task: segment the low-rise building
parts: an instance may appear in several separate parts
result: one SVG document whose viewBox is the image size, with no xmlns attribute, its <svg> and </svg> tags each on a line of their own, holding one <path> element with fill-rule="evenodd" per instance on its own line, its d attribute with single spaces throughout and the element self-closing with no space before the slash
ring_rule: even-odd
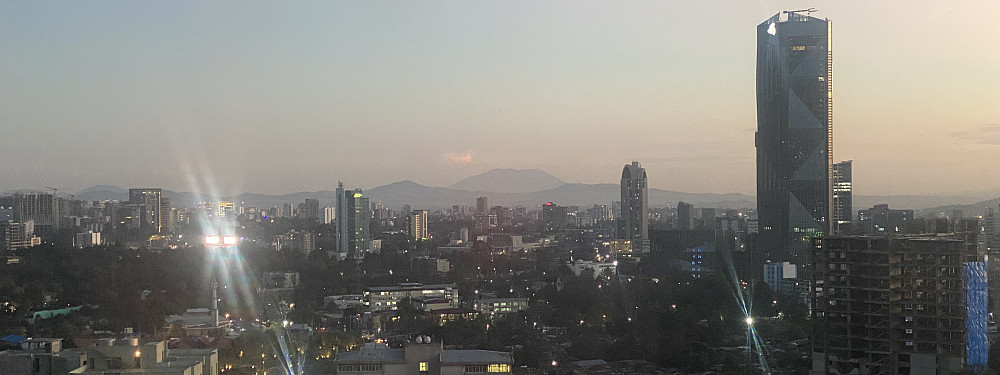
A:
<svg viewBox="0 0 1000 375">
<path fill-rule="evenodd" d="M 370 343 L 358 350 L 338 354 L 335 360 L 337 375 L 448 375 L 510 373 L 513 362 L 511 354 L 506 352 L 479 350 L 445 350 L 441 341 L 431 341 L 429 337 L 418 337 L 417 343 L 411 343 L 402 348 L 392 348 L 380 343 Z"/>
<path fill-rule="evenodd" d="M 168 349 L 165 341 L 155 341 L 141 344 L 138 336 L 122 339 L 101 339 L 96 346 L 62 350 L 61 339 L 29 339 L 21 343 L 21 350 L 11 350 L 0 353 L 0 373 L 7 375 L 60 375 L 75 374 L 94 375 L 117 374 L 199 375 L 218 375 L 219 369 L 217 349 Z"/>
<path fill-rule="evenodd" d="M 459 307 L 459 296 L 458 287 L 455 283 L 449 284 L 442 284 L 426 285 L 419 283 L 401 283 L 395 286 L 375 287 L 370 287 L 365 289 L 363 293 L 363 303 L 369 312 L 374 312 L 393 311 L 398 309 L 397 305 L 402 299 L 406 298 L 415 299 L 419 297 L 432 297 L 443 298 L 449 301 L 448 303 L 449 307 Z"/>
<path fill-rule="evenodd" d="M 528 306 L 528 298 L 489 298 L 487 299 L 481 299 L 475 302 L 475 309 L 484 314 L 492 316 L 495 315 L 500 315 L 527 310 Z"/>
</svg>

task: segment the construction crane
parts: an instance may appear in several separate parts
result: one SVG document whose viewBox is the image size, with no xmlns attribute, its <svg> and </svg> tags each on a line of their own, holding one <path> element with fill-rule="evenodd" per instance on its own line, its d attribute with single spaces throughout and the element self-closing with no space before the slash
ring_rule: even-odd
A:
<svg viewBox="0 0 1000 375">
<path fill-rule="evenodd" d="M 52 191 L 52 195 L 55 196 L 57 196 L 57 191 L 58 193 L 59 188 L 57 188 L 49 186 L 45 186 L 45 188 Z M 75 198 L 76 197 L 72 194 L 68 194 L 68 196 L 70 199 L 71 200 Z"/>
</svg>

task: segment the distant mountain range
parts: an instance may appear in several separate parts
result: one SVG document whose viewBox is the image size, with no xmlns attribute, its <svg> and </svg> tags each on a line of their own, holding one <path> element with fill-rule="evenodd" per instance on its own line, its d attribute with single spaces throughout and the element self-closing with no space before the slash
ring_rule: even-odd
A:
<svg viewBox="0 0 1000 375">
<path fill-rule="evenodd" d="M 494 169 L 487 172 L 464 179 L 448 187 L 457 190 L 508 193 L 528 193 L 554 189 L 567 183 L 539 169 L 518 170 L 514 169 Z"/>
<path fill-rule="evenodd" d="M 364 190 L 372 202 L 380 201 L 389 208 L 397 208 L 407 204 L 413 207 L 432 210 L 449 208 L 453 205 L 475 205 L 476 197 L 487 196 L 491 205 L 534 207 L 549 202 L 565 205 L 589 206 L 595 204 L 608 204 L 621 198 L 619 184 L 593 184 L 567 183 L 541 170 L 496 169 L 460 181 L 449 187 L 429 187 L 407 180 Z M 1000 191 L 941 196 L 918 196 L 910 195 L 888 196 L 854 195 L 854 211 L 861 210 L 877 204 L 888 203 L 891 208 L 920 210 L 926 214 L 962 209 L 968 216 L 982 214 L 984 206 L 997 207 L 1000 198 L 992 199 L 985 198 L 1000 196 Z M 297 204 L 308 198 L 319 199 L 323 206 L 334 206 L 336 193 L 331 190 L 274 195 L 270 194 L 245 193 L 234 196 L 216 197 L 201 197 L 189 192 L 177 192 L 164 189 L 163 196 L 170 199 L 175 207 L 189 206 L 203 200 L 222 200 L 242 202 L 252 206 L 267 207 L 285 203 Z M 648 197 L 651 208 L 673 205 L 680 201 L 691 203 L 698 207 L 733 208 L 748 208 L 756 205 L 754 196 L 742 194 L 689 193 L 649 188 Z M 127 189 L 109 185 L 97 185 L 74 193 L 78 200 L 128 200 Z"/>
</svg>

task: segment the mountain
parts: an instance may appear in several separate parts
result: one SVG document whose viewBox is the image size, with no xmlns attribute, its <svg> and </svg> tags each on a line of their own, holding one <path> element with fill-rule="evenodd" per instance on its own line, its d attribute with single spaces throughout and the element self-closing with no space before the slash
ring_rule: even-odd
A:
<svg viewBox="0 0 1000 375">
<path fill-rule="evenodd" d="M 481 191 L 471 191 L 448 188 L 427 187 L 408 180 L 366 190 L 365 194 L 373 201 L 380 201 L 388 207 L 398 207 L 404 204 L 408 204 L 415 208 L 432 209 L 444 209 L 456 204 L 474 206 L 476 197 L 483 196 L 488 197 L 490 205 L 515 206 L 521 205 L 527 207 L 538 206 L 548 201 L 567 206 L 573 205 L 589 207 L 594 204 L 605 204 L 610 205 L 612 201 L 620 200 L 620 186 L 616 184 L 582 184 L 572 183 L 541 191 L 524 193 L 500 193 Z M 650 207 L 674 205 L 680 200 L 704 207 L 735 208 L 751 207 L 755 204 L 754 198 L 748 195 L 738 194 L 684 193 L 650 188 L 648 195 Z"/>
<path fill-rule="evenodd" d="M 555 188 L 567 183 L 539 169 L 494 169 L 487 172 L 464 179 L 448 187 L 457 190 L 505 193 L 523 193 L 538 192 Z"/>
<path fill-rule="evenodd" d="M 949 205 L 930 208 L 920 210 L 922 215 L 923 216 L 934 216 L 940 214 L 949 215 L 956 210 L 962 210 L 965 217 L 973 217 L 983 215 L 985 212 L 987 207 L 992 207 L 996 211 L 1000 210 L 1000 198 L 994 198 L 996 199 L 985 200 L 971 204 L 961 205 Z"/>
<path fill-rule="evenodd" d="M 117 186 L 109 185 L 96 185 L 91 187 L 77 191 L 73 194 L 80 195 L 85 193 L 96 192 L 104 192 L 122 194 L 126 194 L 127 196 L 128 191 L 124 189 Z"/>
</svg>

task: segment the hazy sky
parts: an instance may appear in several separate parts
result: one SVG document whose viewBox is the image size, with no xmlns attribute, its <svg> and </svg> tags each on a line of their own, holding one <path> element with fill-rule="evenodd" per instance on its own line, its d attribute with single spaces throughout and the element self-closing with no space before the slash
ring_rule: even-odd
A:
<svg viewBox="0 0 1000 375">
<path fill-rule="evenodd" d="M 404 179 L 442 187 L 491 168 L 541 168 L 568 182 L 617 183 L 622 165 L 637 159 L 647 168 L 651 187 L 692 192 L 755 192 L 755 26 L 779 10 L 815 7 L 834 23 L 835 160 L 854 159 L 855 194 L 911 194 L 990 190 L 1000 187 L 1000 6 L 1000 2 L 740 1 L 434 1 L 202 2 L 167 1 L 71 2 L 5 1 L 0 4 L 0 190 L 52 186 L 72 190 L 105 183 L 123 186 L 156 186 L 183 191 L 212 182 L 223 192 L 248 191 L 272 193 L 334 189 L 338 178 L 350 186 L 372 187 Z"/>
</svg>

